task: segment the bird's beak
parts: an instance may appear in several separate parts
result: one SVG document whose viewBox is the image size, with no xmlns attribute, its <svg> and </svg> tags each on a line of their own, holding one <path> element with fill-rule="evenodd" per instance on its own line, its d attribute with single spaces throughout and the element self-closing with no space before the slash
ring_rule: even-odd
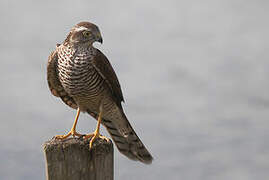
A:
<svg viewBox="0 0 269 180">
<path fill-rule="evenodd" d="M 103 43 L 103 39 L 102 38 L 101 33 L 98 32 L 97 34 L 96 41 L 101 43 L 102 44 Z"/>
</svg>

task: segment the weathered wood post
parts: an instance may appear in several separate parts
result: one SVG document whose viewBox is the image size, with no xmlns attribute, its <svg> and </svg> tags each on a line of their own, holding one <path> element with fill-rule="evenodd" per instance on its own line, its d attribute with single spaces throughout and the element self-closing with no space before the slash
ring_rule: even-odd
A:
<svg viewBox="0 0 269 180">
<path fill-rule="evenodd" d="M 47 180 L 113 180 L 113 145 L 111 141 L 108 142 L 102 139 L 96 139 L 91 150 L 89 147 L 89 142 L 90 141 L 76 138 L 71 138 L 64 140 L 55 140 L 55 139 L 48 141 L 43 145 L 44 149 L 46 164 L 46 172 Z"/>
</svg>

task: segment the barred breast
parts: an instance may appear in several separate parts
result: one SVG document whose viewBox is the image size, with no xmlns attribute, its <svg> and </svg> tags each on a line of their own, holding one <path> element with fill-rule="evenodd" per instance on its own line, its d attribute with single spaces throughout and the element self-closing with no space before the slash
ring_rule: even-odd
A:
<svg viewBox="0 0 269 180">
<path fill-rule="evenodd" d="M 74 50 L 68 46 L 61 45 L 58 49 L 58 54 L 59 58 L 58 63 L 58 73 L 59 79 L 65 90 L 68 94 L 74 98 L 80 107 L 82 111 L 86 111 L 87 108 L 94 112 L 99 112 L 100 103 L 104 96 L 105 87 L 103 78 L 100 76 L 91 63 L 91 61 L 94 57 L 95 49 L 80 49 Z"/>
</svg>

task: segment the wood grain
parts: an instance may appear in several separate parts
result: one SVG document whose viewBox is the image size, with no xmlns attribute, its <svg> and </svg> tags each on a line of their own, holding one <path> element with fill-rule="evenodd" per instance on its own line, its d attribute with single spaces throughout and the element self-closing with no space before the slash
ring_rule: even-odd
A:
<svg viewBox="0 0 269 180">
<path fill-rule="evenodd" d="M 45 142 L 43 146 L 45 155 L 46 167 L 46 172 L 47 180 L 113 180 L 113 145 L 111 141 L 108 142 L 102 139 L 96 139 L 91 150 L 89 147 L 89 142 L 90 141 L 76 138 L 71 138 L 64 140 L 57 140 L 55 139 Z"/>
</svg>

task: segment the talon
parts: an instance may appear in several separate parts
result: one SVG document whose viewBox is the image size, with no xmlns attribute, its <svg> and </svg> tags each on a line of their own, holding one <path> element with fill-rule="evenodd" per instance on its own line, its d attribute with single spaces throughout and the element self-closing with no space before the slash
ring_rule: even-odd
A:
<svg viewBox="0 0 269 180">
<path fill-rule="evenodd" d="M 68 138 L 71 134 L 71 132 L 67 133 L 69 134 L 63 135 L 57 135 L 56 134 L 55 139 L 60 140 L 62 140 Z"/>
<path fill-rule="evenodd" d="M 83 139 L 88 140 L 86 139 L 91 139 L 89 145 L 90 143 L 90 149 L 92 147 L 92 143 L 95 138 L 96 134 L 95 133 L 91 133 L 89 134 L 83 135 Z"/>
<path fill-rule="evenodd" d="M 83 138 L 87 135 L 85 134 L 83 134 L 77 138 L 80 140 L 85 139 Z"/>
<path fill-rule="evenodd" d="M 83 135 L 83 139 L 88 139 L 93 137 L 94 135 L 94 133 L 90 133 L 90 134 Z"/>
<path fill-rule="evenodd" d="M 96 132 L 88 135 L 87 134 L 87 138 L 85 136 L 85 139 L 87 139 L 91 138 L 90 142 L 89 143 L 90 148 L 92 148 L 94 141 L 99 138 L 102 139 L 103 139 L 108 142 L 110 141 L 109 138 L 108 138 L 104 136 L 99 134 L 99 133 Z"/>
<path fill-rule="evenodd" d="M 98 138 L 100 136 L 99 133 L 97 134 L 98 133 L 94 133 L 93 137 L 91 139 L 89 145 L 91 149 L 92 147 L 92 145 L 96 138 Z"/>
<path fill-rule="evenodd" d="M 100 135 L 100 138 L 106 140 L 108 142 L 110 142 L 110 139 L 104 136 Z"/>
<path fill-rule="evenodd" d="M 62 140 L 67 138 L 72 135 L 73 137 L 78 136 L 76 137 L 80 137 L 83 135 L 76 132 L 76 127 L 78 119 L 80 113 L 80 109 L 78 107 L 76 117 L 73 125 L 71 130 L 65 135 L 58 135 L 54 136 L 56 140 L 57 139 Z"/>
<path fill-rule="evenodd" d="M 72 135 L 73 137 L 77 137 L 75 136 L 80 137 L 83 135 L 78 133 L 73 129 L 71 129 L 71 130 L 68 134 L 64 135 L 56 135 L 55 138 L 56 139 L 62 140 L 67 138 Z"/>
</svg>

